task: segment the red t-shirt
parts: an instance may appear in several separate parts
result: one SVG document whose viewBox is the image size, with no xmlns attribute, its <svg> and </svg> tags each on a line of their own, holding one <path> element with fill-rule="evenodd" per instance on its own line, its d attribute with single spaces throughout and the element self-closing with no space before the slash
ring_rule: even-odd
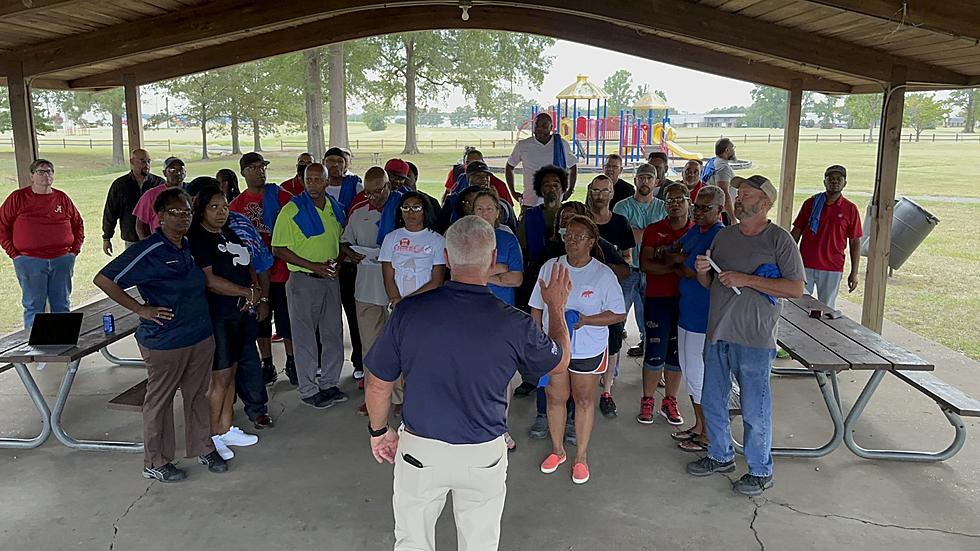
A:
<svg viewBox="0 0 980 551">
<path fill-rule="evenodd" d="M 304 182 L 297 176 L 294 177 L 281 183 L 280 187 L 290 193 L 291 195 L 296 196 L 302 194 L 305 190 Z"/>
<path fill-rule="evenodd" d="M 256 228 L 267 247 L 271 247 L 272 228 L 267 227 L 262 221 L 263 213 L 263 193 L 256 194 L 246 189 L 239 196 L 235 198 L 229 206 L 230 210 L 246 216 Z M 289 276 L 288 269 L 285 262 L 277 257 L 269 273 L 271 282 L 280 283 L 287 281 Z M 280 188 L 279 197 L 280 206 L 284 206 L 291 200 L 292 196 L 289 192 Z"/>
<path fill-rule="evenodd" d="M 699 181 L 690 191 L 690 198 L 692 205 L 695 201 L 699 190 L 706 186 L 704 183 Z"/>
<path fill-rule="evenodd" d="M 36 258 L 51 259 L 70 253 L 78 255 L 84 239 L 83 220 L 68 195 L 54 188 L 50 194 L 37 194 L 29 186 L 13 191 L 0 206 L 0 243 L 7 254 L 12 258 L 23 255 Z"/>
<path fill-rule="evenodd" d="M 669 218 L 665 218 L 646 227 L 643 234 L 642 243 L 642 248 L 667 246 L 672 244 L 683 236 L 694 224 L 690 219 L 682 228 L 675 230 L 671 227 Z M 645 292 L 645 297 L 676 297 L 680 296 L 679 287 L 679 277 L 676 273 L 660 274 L 647 274 L 647 280 Z"/>
<path fill-rule="evenodd" d="M 805 268 L 826 271 L 843 272 L 848 240 L 862 237 L 862 228 L 859 210 L 854 204 L 842 196 L 837 202 L 825 204 L 820 217 L 817 235 L 813 234 L 809 226 L 813 203 L 813 196 L 805 200 L 793 224 L 794 227 L 802 232 L 800 251 Z"/>
</svg>

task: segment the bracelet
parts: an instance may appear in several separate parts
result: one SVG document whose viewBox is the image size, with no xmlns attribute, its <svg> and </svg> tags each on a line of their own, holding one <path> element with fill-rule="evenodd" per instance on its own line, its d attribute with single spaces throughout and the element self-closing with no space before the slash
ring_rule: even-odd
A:
<svg viewBox="0 0 980 551">
<path fill-rule="evenodd" d="M 369 421 L 369 432 L 372 437 L 378 437 L 382 436 L 388 432 L 389 428 L 386 423 L 381 429 L 376 430 L 372 428 Z"/>
<path fill-rule="evenodd" d="M 261 304 L 264 304 L 269 302 L 269 301 L 268 297 L 263 296 L 257 301 Z"/>
</svg>

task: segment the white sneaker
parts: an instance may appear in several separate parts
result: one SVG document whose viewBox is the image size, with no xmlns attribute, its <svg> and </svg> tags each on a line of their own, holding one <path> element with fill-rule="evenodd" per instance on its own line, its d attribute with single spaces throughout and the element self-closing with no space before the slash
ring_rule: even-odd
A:
<svg viewBox="0 0 980 551">
<path fill-rule="evenodd" d="M 234 452 L 229 448 L 225 444 L 222 440 L 220 435 L 214 435 L 211 437 L 214 444 L 215 449 L 224 460 L 231 460 L 234 456 Z"/>
<path fill-rule="evenodd" d="M 229 431 L 222 435 L 220 437 L 226 446 L 242 446 L 242 447 L 254 445 L 258 442 L 258 437 L 255 435 L 245 434 L 242 430 L 235 426 L 232 426 Z"/>
</svg>

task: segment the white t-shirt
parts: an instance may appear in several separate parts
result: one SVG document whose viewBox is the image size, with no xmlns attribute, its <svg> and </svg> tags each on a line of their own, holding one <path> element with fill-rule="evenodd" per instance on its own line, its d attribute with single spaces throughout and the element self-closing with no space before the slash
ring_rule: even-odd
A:
<svg viewBox="0 0 980 551">
<path fill-rule="evenodd" d="M 554 164 L 554 147 L 553 140 L 558 137 L 554 134 L 546 144 L 541 144 L 533 135 L 517 142 L 507 162 L 511 166 L 516 167 L 521 164 L 523 179 L 523 196 L 522 205 L 535 206 L 542 204 L 544 200 L 536 196 L 533 187 L 533 176 L 541 167 Z M 566 168 L 570 168 L 577 164 L 577 158 L 572 152 L 570 144 L 566 141 L 562 140 L 565 157 Z"/>
<path fill-rule="evenodd" d="M 625 314 L 626 310 L 622 288 L 613 271 L 606 265 L 593 258 L 586 266 L 579 268 L 570 267 L 566 255 L 548 261 L 541 268 L 538 278 L 548 282 L 555 262 L 560 262 L 569 270 L 572 286 L 566 309 L 578 311 L 583 316 L 593 315 L 608 311 L 618 314 Z M 608 345 L 609 327 L 585 325 L 572 333 L 571 359 L 593 358 L 603 353 Z M 540 281 L 535 284 L 528 306 L 543 310 L 543 327 L 547 328 L 549 322 L 548 311 L 542 299 Z"/>
<path fill-rule="evenodd" d="M 396 284 L 402 297 L 410 295 L 431 280 L 432 266 L 437 265 L 445 265 L 445 241 L 442 235 L 427 229 L 412 233 L 403 227 L 390 232 L 384 239 L 379 256 L 379 261 L 392 263 Z"/>
<path fill-rule="evenodd" d="M 388 298 L 384 288 L 382 270 L 381 265 L 378 260 L 380 249 L 377 243 L 378 228 L 381 212 L 370 207 L 369 203 L 364 202 L 350 213 L 347 225 L 341 238 L 341 242 L 353 245 L 360 254 L 365 254 L 365 258 L 358 264 L 354 296 L 357 301 L 375 305 L 386 306 L 388 302 Z"/>
<path fill-rule="evenodd" d="M 326 193 L 338 201 L 340 200 L 340 196 L 343 186 L 329 186 L 329 184 L 326 188 Z M 363 183 L 359 181 L 356 185 L 356 193 L 359 193 L 363 191 Z M 349 205 L 345 205 L 345 208 L 349 207 Z"/>
</svg>

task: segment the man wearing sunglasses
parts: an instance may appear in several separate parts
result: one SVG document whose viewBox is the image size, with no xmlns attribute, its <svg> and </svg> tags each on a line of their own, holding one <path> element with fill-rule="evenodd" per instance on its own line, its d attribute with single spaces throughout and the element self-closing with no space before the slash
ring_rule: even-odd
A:
<svg viewBox="0 0 980 551">
<path fill-rule="evenodd" d="M 166 159 L 163 166 L 165 182 L 146 191 L 140 198 L 132 212 L 136 219 L 136 232 L 140 240 L 145 239 L 154 233 L 159 227 L 159 218 L 153 207 L 156 199 L 165 189 L 176 188 L 183 188 L 186 174 L 185 163 L 179 158 L 172 156 Z"/>
</svg>

